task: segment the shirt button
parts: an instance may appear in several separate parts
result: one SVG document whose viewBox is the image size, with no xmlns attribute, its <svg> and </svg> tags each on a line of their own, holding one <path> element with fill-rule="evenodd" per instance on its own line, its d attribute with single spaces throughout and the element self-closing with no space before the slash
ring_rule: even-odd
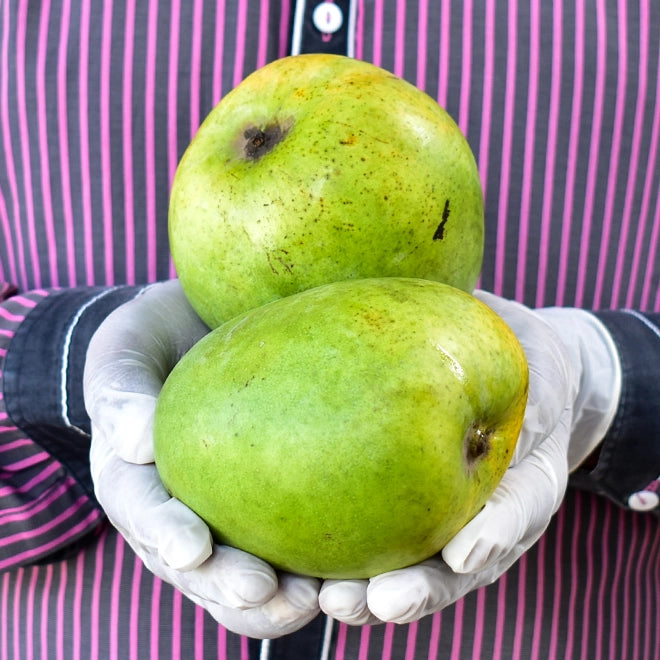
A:
<svg viewBox="0 0 660 660">
<path fill-rule="evenodd" d="M 336 32 L 342 27 L 344 18 L 341 8 L 336 4 L 332 2 L 322 2 L 313 10 L 312 18 L 314 25 L 322 34 L 332 34 Z"/>
<path fill-rule="evenodd" d="M 646 490 L 642 490 L 629 496 L 628 501 L 628 506 L 633 510 L 641 512 L 650 511 L 657 507 L 660 502 L 660 498 L 656 492 Z"/>
</svg>

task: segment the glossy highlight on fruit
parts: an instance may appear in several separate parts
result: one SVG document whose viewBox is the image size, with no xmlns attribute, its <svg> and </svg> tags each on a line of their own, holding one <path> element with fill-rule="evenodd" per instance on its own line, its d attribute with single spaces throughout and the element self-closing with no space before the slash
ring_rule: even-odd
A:
<svg viewBox="0 0 660 660">
<path fill-rule="evenodd" d="M 444 284 L 412 278 L 379 278 L 333 283 L 299 293 L 246 312 L 214 330 L 189 351 L 171 372 L 158 401 L 154 425 L 156 465 L 168 490 L 198 513 L 209 525 L 216 540 L 246 550 L 287 571 L 328 578 L 364 578 L 413 564 L 435 554 L 480 510 L 501 479 L 511 459 L 522 424 L 528 387 L 527 362 L 518 340 L 502 319 L 474 296 Z"/>
</svg>

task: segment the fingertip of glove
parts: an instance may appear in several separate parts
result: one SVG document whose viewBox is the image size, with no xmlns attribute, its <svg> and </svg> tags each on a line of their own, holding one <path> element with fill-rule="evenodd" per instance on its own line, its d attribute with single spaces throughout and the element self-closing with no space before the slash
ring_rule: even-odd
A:
<svg viewBox="0 0 660 660">
<path fill-rule="evenodd" d="M 166 541 L 160 544 L 158 550 L 162 559 L 170 568 L 181 571 L 188 571 L 198 567 L 208 559 L 212 552 L 212 543 L 209 531 L 205 527 L 197 526 L 179 528 L 176 536 L 172 536 Z"/>
<path fill-rule="evenodd" d="M 320 581 L 315 578 L 283 573 L 279 578 L 281 588 L 288 602 L 295 608 L 302 611 L 313 609 L 318 609 L 318 599 L 320 587 Z"/>
<path fill-rule="evenodd" d="M 400 624 L 414 621 L 431 612 L 440 609 L 439 602 L 442 595 L 442 576 L 438 574 L 438 563 L 435 559 L 428 562 L 382 575 L 372 579 L 367 590 L 367 598 L 370 611 L 380 620 Z"/>
<path fill-rule="evenodd" d="M 151 519 L 157 531 L 157 539 L 158 553 L 166 564 L 175 570 L 186 571 L 200 566 L 211 556 L 213 549 L 213 544 L 210 530 L 203 520 L 177 499 L 170 498 L 153 509 Z"/>
<path fill-rule="evenodd" d="M 474 548 L 472 548 L 467 553 L 463 547 L 456 550 L 450 547 L 445 547 L 442 552 L 443 559 L 452 571 L 457 574 L 467 574 L 472 573 L 483 568 L 483 562 L 481 557 L 475 557 Z"/>
<path fill-rule="evenodd" d="M 516 531 L 511 529 L 510 520 L 502 515 L 494 516 L 491 510 L 494 506 L 493 502 L 489 502 L 479 515 L 471 521 L 444 547 L 441 553 L 444 561 L 453 573 L 464 575 L 473 574 L 487 569 L 509 550 Z"/>
<path fill-rule="evenodd" d="M 235 606 L 241 609 L 248 609 L 260 606 L 268 602 L 276 594 L 278 587 L 278 582 L 276 576 L 268 571 L 254 570 L 242 571 L 239 579 L 233 579 L 232 582 L 234 586 Z"/>
<path fill-rule="evenodd" d="M 277 637 L 292 632 L 300 628 L 315 617 L 320 610 L 318 601 L 319 581 L 314 578 L 309 578 L 284 573 L 279 575 L 279 588 L 274 596 L 262 606 L 246 612 L 247 616 L 255 615 L 258 619 L 262 637 Z"/>
<path fill-rule="evenodd" d="M 400 593 L 395 597 L 388 593 L 382 594 L 380 592 L 369 598 L 369 609 L 379 621 L 400 624 L 404 624 L 417 620 L 426 614 L 424 606 L 426 599 L 418 600 L 418 594 L 413 594 L 412 600 L 409 594 Z"/>
<path fill-rule="evenodd" d="M 319 604 L 324 612 L 345 622 L 351 623 L 362 617 L 367 607 L 367 593 L 366 583 L 354 580 L 344 581 L 327 581 L 321 589 L 319 596 Z"/>
</svg>

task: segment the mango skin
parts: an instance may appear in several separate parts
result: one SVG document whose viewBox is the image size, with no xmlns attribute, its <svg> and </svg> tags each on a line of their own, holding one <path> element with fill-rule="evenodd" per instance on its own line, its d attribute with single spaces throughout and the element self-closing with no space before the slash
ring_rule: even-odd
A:
<svg viewBox="0 0 660 660">
<path fill-rule="evenodd" d="M 263 558 L 279 569 L 326 578 L 364 578 L 419 562 L 437 553 L 482 507 L 508 467 L 520 430 L 526 404 L 528 373 L 525 355 L 515 336 L 501 318 L 473 296 L 443 284 L 416 279 L 386 278 L 329 284 L 256 308 L 220 326 L 195 345 L 173 369 L 158 400 L 154 427 L 156 465 L 167 489 L 207 521 L 217 542 L 238 547 Z"/>
<path fill-rule="evenodd" d="M 306 289 L 334 281 L 374 277 L 399 276 L 438 280 L 471 292 L 481 271 L 484 239 L 484 209 L 481 183 L 473 153 L 456 123 L 435 100 L 411 84 L 372 64 L 336 55 L 316 54 L 282 58 L 256 71 L 225 96 L 204 120 L 180 161 L 172 185 L 168 220 L 170 247 L 177 274 L 194 309 L 211 328 L 244 311 Z"/>
</svg>

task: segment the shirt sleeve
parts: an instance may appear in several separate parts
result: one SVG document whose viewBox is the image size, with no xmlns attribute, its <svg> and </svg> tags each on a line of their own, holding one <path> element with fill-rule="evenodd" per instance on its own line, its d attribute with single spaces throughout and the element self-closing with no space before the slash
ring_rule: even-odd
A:
<svg viewBox="0 0 660 660">
<path fill-rule="evenodd" d="M 87 344 L 96 328 L 110 311 L 136 294 L 139 289 L 130 287 L 32 291 L 22 294 L 6 284 L 0 286 L 0 571 L 19 566 L 67 555 L 97 531 L 104 517 L 94 497 L 89 467 L 89 420 L 85 411 L 82 390 L 82 375 Z"/>
<path fill-rule="evenodd" d="M 607 496 L 620 505 L 638 511 L 648 511 L 660 516 L 660 314 L 625 310 L 615 311 L 595 311 L 596 316 L 606 327 L 615 343 L 620 359 L 622 380 L 619 404 L 613 420 L 601 444 L 597 461 L 594 467 L 576 470 L 571 476 L 571 482 L 574 486 Z"/>
</svg>

